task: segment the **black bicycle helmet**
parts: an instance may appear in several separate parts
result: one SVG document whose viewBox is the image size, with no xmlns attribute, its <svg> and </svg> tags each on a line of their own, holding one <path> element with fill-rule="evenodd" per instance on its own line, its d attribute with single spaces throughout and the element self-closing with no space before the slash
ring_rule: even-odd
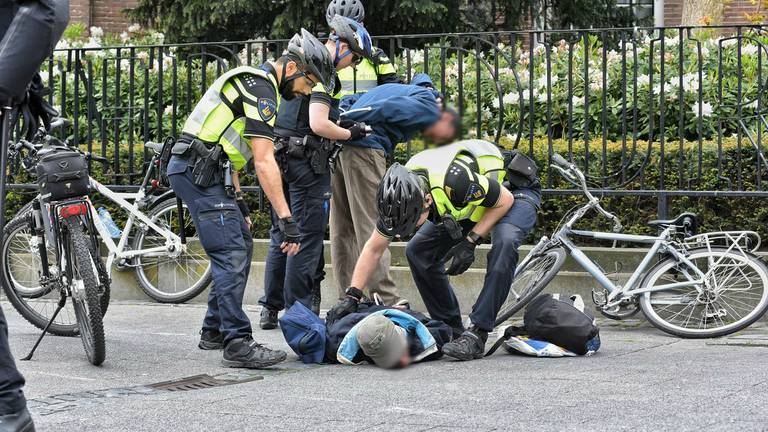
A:
<svg viewBox="0 0 768 432">
<path fill-rule="evenodd" d="M 326 14 L 326 19 L 330 27 L 333 16 L 340 15 L 352 19 L 357 22 L 362 23 L 365 17 L 365 12 L 363 4 L 360 0 L 332 0 L 327 9 Z"/>
<path fill-rule="evenodd" d="M 411 235 L 416 231 L 419 218 L 424 211 L 424 194 L 421 186 L 422 182 L 417 175 L 398 163 L 394 163 L 387 171 L 380 183 L 377 194 L 377 206 L 379 215 L 390 234 L 403 238 Z"/>
<path fill-rule="evenodd" d="M 349 18 L 337 14 L 331 21 L 330 26 L 332 32 L 331 36 L 332 40 L 340 40 L 347 43 L 351 51 L 363 57 L 370 59 L 372 54 L 373 49 L 371 37 L 363 25 Z"/>
<path fill-rule="evenodd" d="M 325 89 L 329 94 L 333 92 L 335 85 L 335 67 L 327 48 L 316 37 L 306 30 L 302 28 L 300 33 L 295 35 L 289 42 L 286 53 L 297 62 L 299 69 L 306 73 L 311 74 L 319 78 Z"/>
</svg>

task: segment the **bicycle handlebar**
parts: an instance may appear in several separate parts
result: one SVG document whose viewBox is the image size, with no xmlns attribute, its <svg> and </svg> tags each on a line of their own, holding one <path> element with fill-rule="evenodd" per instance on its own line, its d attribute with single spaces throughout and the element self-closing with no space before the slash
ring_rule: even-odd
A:
<svg viewBox="0 0 768 432">
<path fill-rule="evenodd" d="M 567 161 L 564 157 L 557 153 L 552 154 L 552 161 L 559 166 L 566 170 L 570 170 L 572 166 L 572 164 Z"/>
</svg>

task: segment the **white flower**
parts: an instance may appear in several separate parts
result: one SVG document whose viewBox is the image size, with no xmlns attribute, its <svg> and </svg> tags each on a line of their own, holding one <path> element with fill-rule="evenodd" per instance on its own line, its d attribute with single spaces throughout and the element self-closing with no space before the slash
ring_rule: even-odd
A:
<svg viewBox="0 0 768 432">
<path fill-rule="evenodd" d="M 149 53 L 146 51 L 142 51 L 138 53 L 137 52 L 136 57 L 137 59 L 142 62 L 147 63 L 149 59 Z"/>
<path fill-rule="evenodd" d="M 130 25 L 127 30 L 129 33 L 133 33 L 137 32 L 141 30 L 141 28 L 140 24 L 136 23 L 134 23 Z"/>
<path fill-rule="evenodd" d="M 737 40 L 733 38 L 721 42 L 722 47 L 725 48 L 733 46 L 737 44 Z"/>
<path fill-rule="evenodd" d="M 83 46 L 83 48 L 92 49 L 97 48 L 101 48 L 101 44 L 99 40 L 93 37 L 91 37 Z"/>
<path fill-rule="evenodd" d="M 164 55 L 163 58 L 163 66 L 164 70 L 168 70 L 172 68 L 173 66 L 174 57 L 166 55 Z"/>
<path fill-rule="evenodd" d="M 709 48 L 705 47 L 707 46 L 702 46 L 701 49 L 701 54 L 702 58 L 707 58 L 710 52 Z"/>
<path fill-rule="evenodd" d="M 697 73 L 690 73 L 683 75 L 683 89 L 687 92 L 697 92 L 699 87 L 699 81 Z"/>
<path fill-rule="evenodd" d="M 505 45 L 501 42 L 497 44 L 497 47 L 500 51 L 501 50 L 505 49 Z"/>
<path fill-rule="evenodd" d="M 679 37 L 677 36 L 673 36 L 675 37 L 669 37 L 664 39 L 665 45 L 670 46 L 675 46 L 679 45 L 680 41 Z"/>
<path fill-rule="evenodd" d="M 756 99 L 750 103 L 746 105 L 747 108 L 756 109 L 758 108 L 758 99 Z M 41 71 L 41 75 L 42 77 L 42 73 Z"/>
<path fill-rule="evenodd" d="M 124 31 L 120 34 L 120 38 L 123 43 L 127 43 L 130 37 L 128 33 Z"/>
<path fill-rule="evenodd" d="M 538 88 L 542 88 L 542 89 L 546 88 L 547 84 L 547 76 L 545 75 L 543 75 L 536 80 L 537 86 Z"/>
<path fill-rule="evenodd" d="M 511 105 L 516 104 L 519 102 L 520 97 L 518 93 L 513 91 L 503 96 L 503 103 L 507 105 Z"/>
<path fill-rule="evenodd" d="M 598 81 L 590 83 L 590 89 L 594 92 L 598 92 L 602 90 L 602 83 L 601 81 Z"/>
<path fill-rule="evenodd" d="M 617 52 L 614 50 L 610 50 L 606 55 L 607 62 L 609 65 L 613 64 L 618 61 L 621 60 L 621 55 Z"/>
<path fill-rule="evenodd" d="M 749 45 L 743 45 L 741 51 L 743 56 L 744 55 L 753 55 L 757 54 L 758 50 L 758 46 L 751 44 L 747 44 Z"/>
<path fill-rule="evenodd" d="M 48 71 L 44 70 L 40 70 L 39 73 L 40 77 L 43 82 L 47 82 L 49 78 L 49 74 Z"/>
<path fill-rule="evenodd" d="M 517 134 L 513 134 L 507 133 L 506 135 L 505 133 L 505 138 L 513 142 L 517 140 Z"/>
<path fill-rule="evenodd" d="M 104 33 L 103 29 L 100 27 L 92 26 L 94 27 L 90 27 L 90 33 L 92 38 L 99 38 L 103 37 Z"/>
<path fill-rule="evenodd" d="M 548 99 L 548 93 L 544 92 L 543 92 L 536 94 L 536 100 L 541 103 L 547 103 Z"/>
<path fill-rule="evenodd" d="M 584 99 L 582 98 L 576 97 L 572 99 L 573 106 L 575 107 L 584 105 Z"/>
<path fill-rule="evenodd" d="M 70 48 L 70 45 L 68 41 L 64 39 L 60 39 L 55 48 L 57 50 L 65 50 Z"/>
<path fill-rule="evenodd" d="M 638 87 L 646 87 L 650 84 L 650 80 L 648 75 L 644 74 L 642 74 L 637 77 L 636 81 L 638 85 Z"/>
<path fill-rule="evenodd" d="M 496 109 L 499 109 L 500 106 L 499 99 L 498 97 L 494 97 L 491 102 L 492 107 Z"/>
<path fill-rule="evenodd" d="M 713 112 L 713 108 L 711 104 L 707 102 L 702 102 L 701 105 L 701 116 L 704 117 L 709 117 L 711 116 Z M 698 117 L 699 115 L 699 106 L 695 104 L 692 107 L 692 111 L 695 116 Z"/>
<path fill-rule="evenodd" d="M 545 45 L 541 44 L 538 44 L 534 49 L 534 55 L 540 55 L 546 51 L 546 49 Z"/>
<path fill-rule="evenodd" d="M 169 116 L 173 113 L 173 106 L 171 105 L 164 107 L 164 115 Z"/>
<path fill-rule="evenodd" d="M 631 42 L 626 42 L 624 45 L 624 50 L 629 53 L 630 52 L 633 50 L 634 44 Z"/>
</svg>

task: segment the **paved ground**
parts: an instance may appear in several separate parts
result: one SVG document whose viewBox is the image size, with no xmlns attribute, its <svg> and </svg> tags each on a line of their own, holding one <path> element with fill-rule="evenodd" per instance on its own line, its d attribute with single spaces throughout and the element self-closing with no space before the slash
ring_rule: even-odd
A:
<svg viewBox="0 0 768 432">
<path fill-rule="evenodd" d="M 620 430 L 729 431 L 768 431 L 768 327 L 752 329 L 733 338 L 708 341 L 678 340 L 636 321 L 627 325 L 603 325 L 603 349 L 592 358 L 550 359 L 522 358 L 501 353 L 484 360 L 465 363 L 441 361 L 418 365 L 402 371 L 385 371 L 369 366 L 304 366 L 294 358 L 271 370 L 240 373 L 236 378 L 254 380 L 224 387 L 181 392 L 158 391 L 145 385 L 200 374 L 220 375 L 230 371 L 219 366 L 220 353 L 196 350 L 197 329 L 204 310 L 198 306 L 166 306 L 142 304 L 112 304 L 106 322 L 108 345 L 107 361 L 101 368 L 88 365 L 79 339 L 49 337 L 31 362 L 18 362 L 27 379 L 26 391 L 39 431 L 413 431 Z M 23 321 L 7 303 L 2 304 L 10 322 L 12 348 L 18 358 L 30 348 L 38 332 Z M 278 330 L 268 332 L 258 331 L 254 336 L 271 347 L 287 349 Z M 249 311 L 252 320 L 259 319 L 256 308 Z"/>
</svg>

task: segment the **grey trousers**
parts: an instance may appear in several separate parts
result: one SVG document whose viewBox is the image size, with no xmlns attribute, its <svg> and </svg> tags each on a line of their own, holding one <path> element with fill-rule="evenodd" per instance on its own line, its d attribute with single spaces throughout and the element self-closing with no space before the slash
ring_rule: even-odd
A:
<svg viewBox="0 0 768 432">
<path fill-rule="evenodd" d="M 334 275 L 338 285 L 340 298 L 345 289 L 350 286 L 354 267 L 366 242 L 374 231 L 378 215 L 375 200 L 379 184 L 386 171 L 386 158 L 384 152 L 380 150 L 350 146 L 345 146 L 338 158 L 332 180 L 332 191 L 330 221 L 331 252 Z M 391 305 L 399 300 L 399 295 L 389 273 L 390 261 L 390 254 L 388 250 L 383 256 L 376 270 L 370 279 L 367 287 L 357 287 L 371 294 L 378 293 L 386 304 Z"/>
</svg>

